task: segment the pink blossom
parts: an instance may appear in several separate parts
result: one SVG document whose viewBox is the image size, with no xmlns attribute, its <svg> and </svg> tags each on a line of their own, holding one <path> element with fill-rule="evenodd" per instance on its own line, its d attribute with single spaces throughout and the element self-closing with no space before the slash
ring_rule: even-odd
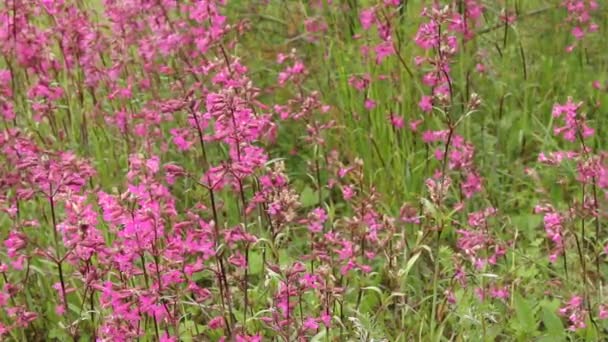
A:
<svg viewBox="0 0 608 342">
<path fill-rule="evenodd" d="M 432 98 L 429 96 L 424 95 L 426 96 L 422 96 L 420 101 L 418 104 L 420 108 L 423 112 L 430 113 L 432 110 L 433 105 L 432 102 Z"/>
<path fill-rule="evenodd" d="M 220 329 L 224 327 L 225 326 L 225 322 L 224 317 L 220 316 L 216 317 L 215 317 L 209 321 L 208 326 L 211 329 Z"/>
<path fill-rule="evenodd" d="M 368 8 L 361 11 L 359 16 L 360 22 L 364 30 L 369 30 L 376 20 L 375 10 L 372 6 L 372 8 Z"/>
<path fill-rule="evenodd" d="M 375 46 L 374 50 L 376 54 L 376 64 L 381 64 L 386 57 L 390 56 L 395 54 L 395 50 L 393 44 L 390 40 L 381 43 Z"/>
<path fill-rule="evenodd" d="M 319 326 L 317 322 L 317 319 L 310 317 L 304 321 L 303 327 L 306 329 L 311 330 L 317 330 Z"/>
<path fill-rule="evenodd" d="M 315 233 L 321 232 L 323 229 L 323 225 L 324 223 L 327 219 L 327 215 L 324 209 L 320 208 L 315 208 L 309 215 L 308 224 L 308 228 L 310 232 Z"/>
<path fill-rule="evenodd" d="M 579 296 L 573 296 L 567 303 L 558 310 L 559 314 L 568 318 L 570 325 L 568 329 L 572 331 L 575 331 L 579 329 L 583 329 L 586 327 L 586 323 L 585 323 L 587 312 L 584 308 L 583 302 L 583 298 Z"/>
<path fill-rule="evenodd" d="M 605 306 L 607 305 L 600 305 L 598 311 L 598 318 L 604 320 L 604 319 L 608 319 L 608 308 Z"/>
<path fill-rule="evenodd" d="M 390 114 L 389 116 L 389 120 L 392 126 L 396 128 L 397 129 L 402 129 L 404 126 L 404 118 L 396 114 Z"/>
<path fill-rule="evenodd" d="M 364 103 L 364 105 L 365 109 L 370 110 L 371 110 L 376 107 L 376 102 L 374 100 L 367 98 Z"/>
</svg>

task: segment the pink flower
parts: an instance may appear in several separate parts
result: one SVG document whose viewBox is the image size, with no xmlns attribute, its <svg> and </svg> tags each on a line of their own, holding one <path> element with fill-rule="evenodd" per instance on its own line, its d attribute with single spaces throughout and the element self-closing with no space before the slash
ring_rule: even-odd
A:
<svg viewBox="0 0 608 342">
<path fill-rule="evenodd" d="M 317 33 L 322 33 L 327 31 L 328 27 L 326 23 L 323 19 L 317 18 L 312 18 L 310 19 L 306 19 L 304 22 L 306 31 L 311 34 L 307 37 L 307 40 L 313 42 L 317 40 L 317 36 L 313 35 Z"/>
<path fill-rule="evenodd" d="M 55 306 L 55 311 L 57 315 L 62 316 L 65 314 L 65 306 L 62 304 Z"/>
<path fill-rule="evenodd" d="M 241 253 L 240 251 L 237 251 L 236 254 L 231 255 L 228 259 L 230 263 L 238 268 L 245 269 L 247 266 L 247 262 L 245 258 Z"/>
<path fill-rule="evenodd" d="M 579 113 L 579 110 L 582 105 L 582 102 L 574 103 L 570 97 L 564 105 L 559 104 L 555 104 L 552 111 L 553 116 L 557 118 L 562 118 L 564 122 L 564 126 L 554 128 L 554 135 L 562 135 L 565 140 L 573 142 L 577 139 L 577 135 L 580 134 L 583 138 L 587 138 L 593 136 L 595 132 L 593 128 L 589 127 L 586 122 L 585 116 Z"/>
<path fill-rule="evenodd" d="M 513 24 L 517 20 L 517 16 L 515 13 L 509 12 L 502 12 L 500 16 L 500 20 L 505 23 L 509 24 Z"/>
<path fill-rule="evenodd" d="M 507 286 L 503 287 L 492 287 L 490 290 L 490 296 L 493 298 L 505 300 L 509 298 L 509 288 L 510 287 Z"/>
<path fill-rule="evenodd" d="M 327 219 L 327 215 L 324 209 L 320 208 L 316 208 L 309 214 L 308 223 L 308 228 L 310 232 L 315 233 L 321 232 L 323 229 L 323 225 L 324 223 Z"/>
<path fill-rule="evenodd" d="M 325 313 L 321 315 L 320 319 L 327 328 L 329 328 L 331 325 L 331 319 L 332 319 L 330 315 L 326 313 Z"/>
<path fill-rule="evenodd" d="M 433 104 L 432 103 L 432 97 L 428 96 L 424 95 L 426 96 L 422 96 L 421 100 L 419 101 L 418 105 L 422 111 L 428 113 L 432 111 Z"/>
<path fill-rule="evenodd" d="M 482 189 L 482 181 L 480 176 L 473 172 L 469 172 L 466 176 L 464 183 L 462 183 L 461 187 L 464 194 L 466 198 L 470 198 L 476 193 L 480 192 Z"/>
<path fill-rule="evenodd" d="M 376 54 L 376 64 L 381 64 L 383 60 L 387 57 L 392 55 L 395 54 L 395 50 L 392 42 L 390 40 L 381 43 L 377 45 L 374 49 L 374 50 Z"/>
<path fill-rule="evenodd" d="M 400 218 L 403 222 L 407 223 L 418 224 L 420 223 L 420 216 L 416 207 L 408 203 L 406 203 L 401 207 L 400 212 Z"/>
<path fill-rule="evenodd" d="M 604 319 L 608 319 L 608 307 L 607 309 L 606 305 L 600 305 L 599 307 L 598 314 L 598 318 L 603 320 Z"/>
<path fill-rule="evenodd" d="M 593 12 L 597 10 L 599 6 L 595 0 L 563 0 L 562 5 L 568 11 L 568 15 L 566 19 L 567 22 L 572 23 L 573 27 L 571 31 L 572 36 L 577 40 L 583 39 L 587 33 L 592 33 L 597 31 L 599 26 L 595 23 L 591 21 Z M 575 46 L 571 45 L 566 50 L 567 52 L 571 52 Z"/>
<path fill-rule="evenodd" d="M 303 327 L 308 330 L 317 330 L 319 326 L 318 322 L 317 324 L 317 319 L 310 317 L 306 319 L 303 324 Z"/>
<path fill-rule="evenodd" d="M 397 129 L 402 129 L 404 126 L 404 118 L 396 114 L 390 114 L 389 116 L 389 120 L 392 125 Z"/>
<path fill-rule="evenodd" d="M 593 33 L 593 32 L 597 32 L 599 29 L 599 25 L 594 23 L 591 23 L 588 28 L 588 32 Z"/>
<path fill-rule="evenodd" d="M 575 331 L 579 329 L 583 329 L 586 327 L 586 323 L 585 323 L 587 312 L 584 308 L 583 302 L 583 298 L 579 296 L 573 296 L 566 304 L 559 309 L 559 314 L 568 318 L 570 325 L 568 329 L 572 331 Z"/>
<path fill-rule="evenodd" d="M 371 110 L 376 107 L 376 102 L 374 100 L 367 98 L 364 103 L 364 105 L 365 109 L 370 110 Z"/>
<path fill-rule="evenodd" d="M 262 342 L 262 335 L 258 334 L 251 336 L 247 335 L 243 335 L 237 334 L 235 340 L 237 342 Z"/>
<path fill-rule="evenodd" d="M 364 91 L 362 90 L 368 89 L 367 88 L 371 82 L 371 78 L 369 74 L 366 74 L 362 76 L 350 76 L 348 82 L 349 84 L 359 91 Z"/>
<path fill-rule="evenodd" d="M 217 316 L 209 321 L 208 326 L 209 328 L 214 330 L 223 328 L 225 326 L 225 322 L 224 317 L 220 316 Z"/>
<path fill-rule="evenodd" d="M 375 13 L 375 9 L 372 7 L 373 8 L 369 8 L 362 10 L 359 16 L 360 22 L 364 30 L 366 30 L 370 29 L 373 24 L 375 23 L 376 19 Z"/>
<path fill-rule="evenodd" d="M 425 50 L 429 50 L 435 47 L 439 44 L 438 34 L 439 30 L 439 25 L 434 21 L 429 22 L 421 24 L 416 34 L 414 39 L 416 44 L 420 47 Z"/>
<path fill-rule="evenodd" d="M 585 32 L 579 27 L 577 26 L 572 29 L 571 33 L 575 38 L 579 40 L 583 38 L 585 36 Z"/>
<path fill-rule="evenodd" d="M 161 336 L 160 341 L 161 342 L 177 342 L 177 340 L 176 338 L 171 336 L 166 333 L 165 333 Z"/>
<path fill-rule="evenodd" d="M 414 120 L 409 122 L 410 131 L 415 132 L 417 131 L 419 126 L 423 123 L 423 120 L 421 119 L 417 120 Z"/>
<path fill-rule="evenodd" d="M 456 302 L 456 298 L 454 294 L 454 291 L 450 289 L 448 289 L 444 291 L 444 294 L 447 299 L 447 302 L 451 304 L 455 304 Z"/>
<path fill-rule="evenodd" d="M 351 185 L 347 185 L 349 186 L 345 186 L 342 188 L 342 192 L 344 200 L 348 201 L 353 198 L 354 194 L 355 196 L 355 191 L 353 186 Z"/>
</svg>

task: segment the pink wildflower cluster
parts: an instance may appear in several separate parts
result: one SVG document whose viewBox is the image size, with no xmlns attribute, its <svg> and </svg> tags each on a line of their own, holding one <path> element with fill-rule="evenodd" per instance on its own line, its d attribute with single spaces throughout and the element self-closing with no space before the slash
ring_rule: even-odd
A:
<svg viewBox="0 0 608 342">
<path fill-rule="evenodd" d="M 597 239 L 601 234 L 599 222 L 605 215 L 601 210 L 602 202 L 601 193 L 606 191 L 607 185 L 606 179 L 607 169 L 605 152 L 594 149 L 592 141 L 595 136 L 595 130 L 588 125 L 587 118 L 581 111 L 584 102 L 574 102 L 570 97 L 565 104 L 555 104 L 552 111 L 553 116 L 563 122 L 563 126 L 553 128 L 554 135 L 562 138 L 575 148 L 571 150 L 562 150 L 547 152 L 541 152 L 538 157 L 538 162 L 558 172 L 567 169 L 570 164 L 575 166 L 574 173 L 576 177 L 563 177 L 560 181 L 561 186 L 573 186 L 582 189 L 582 196 L 576 200 L 568 200 L 569 206 L 568 210 L 558 210 L 555 205 L 544 203 L 536 205 L 534 212 L 543 216 L 543 224 L 547 238 L 551 246 L 549 257 L 550 262 L 555 263 L 559 257 L 563 257 L 567 268 L 566 253 L 568 246 L 576 246 L 576 253 L 581 258 L 587 258 L 588 253 L 594 253 L 589 246 L 582 245 L 581 241 L 586 241 L 589 233 Z M 567 317 L 570 324 L 568 329 L 573 331 L 586 328 L 586 320 L 592 303 L 585 307 L 583 297 L 573 296 L 559 311 L 560 315 Z M 603 305 L 599 305 L 598 318 L 603 319 L 608 316 L 605 311 Z M 585 232 L 586 221 L 595 222 L 595 228 L 589 232 Z M 584 6 L 583 2 L 569 2 L 570 7 Z M 580 265 L 583 269 L 583 276 L 587 277 L 585 269 L 586 265 L 584 261 Z"/>
<path fill-rule="evenodd" d="M 575 39 L 577 41 L 581 41 L 587 35 L 598 31 L 599 25 L 594 22 L 592 18 L 592 13 L 599 10 L 599 3 L 595 0 L 563 0 L 562 5 L 567 11 L 567 16 L 566 20 L 573 25 L 571 30 L 571 34 Z M 577 42 L 567 47 L 565 51 L 571 52 L 575 49 Z"/>
<path fill-rule="evenodd" d="M 563 253 L 565 246 L 565 226 L 571 216 L 579 215 L 585 218 L 597 218 L 599 214 L 598 191 L 607 189 L 608 184 L 606 176 L 608 172 L 604 153 L 597 153 L 590 146 L 588 140 L 594 136 L 595 130 L 588 125 L 585 116 L 579 112 L 583 102 L 575 103 L 570 97 L 565 104 L 555 104 L 552 113 L 554 117 L 563 119 L 564 125 L 554 128 L 554 135 L 563 137 L 568 142 L 575 143 L 576 149 L 551 152 L 541 152 L 537 158 L 540 163 L 553 168 L 562 167 L 567 160 L 575 163 L 577 176 L 575 181 L 585 187 L 589 186 L 594 193 L 586 195 L 578 205 L 580 212 L 572 214 L 572 210 L 567 214 L 560 213 L 552 206 L 547 204 L 537 205 L 534 212 L 543 215 L 544 226 L 547 236 L 554 246 L 550 255 L 550 261 L 555 262 L 556 258 Z"/>
<path fill-rule="evenodd" d="M 460 13 L 454 10 L 455 6 L 442 6 L 436 3 L 431 7 L 425 7 L 420 15 L 427 18 L 428 22 L 422 23 L 419 27 L 414 40 L 418 46 L 427 52 L 426 56 L 417 56 L 414 61 L 419 68 L 427 67 L 428 71 L 423 75 L 422 82 L 432 90 L 431 94 L 422 96 L 418 105 L 423 112 L 430 113 L 433 106 L 442 106 L 452 102 L 453 90 L 450 64 L 460 48 L 458 41 L 459 34 L 466 40 L 473 38 L 473 30 L 483 11 L 483 7 L 477 0 L 463 1 L 464 11 Z"/>
<path fill-rule="evenodd" d="M 470 198 L 476 193 L 480 192 L 483 186 L 481 177 L 476 169 L 474 162 L 474 146 L 470 143 L 465 141 L 463 137 L 452 133 L 448 130 L 441 130 L 439 131 L 427 131 L 423 132 L 422 138 L 425 143 L 430 143 L 440 142 L 444 144 L 436 148 L 434 155 L 437 160 L 441 161 L 445 160 L 449 170 L 455 171 L 459 173 L 463 176 L 460 184 L 461 192 L 466 199 Z M 435 177 L 443 177 L 439 172 Z"/>
<path fill-rule="evenodd" d="M 567 318 L 570 324 L 568 328 L 569 330 L 574 331 L 580 329 L 584 329 L 586 326 L 586 320 L 587 312 L 584 306 L 584 299 L 579 296 L 573 296 L 564 306 L 559 309 L 559 314 Z"/>
<path fill-rule="evenodd" d="M 594 132 L 594 129 L 588 126 L 586 122 L 584 114 L 579 113 L 582 102 L 574 103 L 570 97 L 568 100 L 564 105 L 557 104 L 554 106 L 552 111 L 553 117 L 563 119 L 564 126 L 554 128 L 554 134 L 559 136 L 560 135 L 567 141 L 573 142 L 578 138 L 584 139 L 593 136 Z"/>
<path fill-rule="evenodd" d="M 457 243 L 458 247 L 464 254 L 470 258 L 475 267 L 480 270 L 487 265 L 495 265 L 499 257 L 503 256 L 506 252 L 506 248 L 495 241 L 489 229 L 487 221 L 489 217 L 496 215 L 496 209 L 492 208 L 488 208 L 483 211 L 470 213 L 468 216 L 468 222 L 470 229 L 461 229 L 457 230 L 459 237 Z M 491 251 L 490 254 L 483 257 L 479 253 Z"/>
<path fill-rule="evenodd" d="M 360 48 L 364 55 L 368 55 L 369 52 L 373 51 L 375 58 L 375 63 L 379 65 L 388 57 L 394 55 L 396 52 L 395 42 L 393 37 L 391 16 L 395 13 L 390 7 L 394 5 L 385 2 L 385 3 L 364 9 L 360 13 L 359 17 L 362 28 L 366 31 L 376 27 L 378 37 L 381 41 L 373 46 L 364 45 Z"/>
<path fill-rule="evenodd" d="M 547 237 L 553 245 L 553 248 L 550 254 L 549 258 L 551 262 L 555 262 L 559 256 L 564 252 L 564 236 L 565 232 L 564 225 L 566 222 L 566 218 L 552 207 L 548 205 L 537 205 L 534 210 L 536 214 L 543 214 L 543 223 Z"/>
<path fill-rule="evenodd" d="M 496 237 L 495 225 L 488 222 L 491 217 L 496 216 L 497 212 L 494 207 L 489 207 L 483 210 L 474 212 L 468 214 L 468 228 L 457 229 L 458 238 L 456 243 L 458 249 L 464 257 L 470 260 L 471 266 L 478 271 L 488 272 L 490 267 L 496 266 L 501 257 L 505 255 L 509 246 Z M 482 302 L 486 297 L 503 300 L 507 299 L 510 294 L 508 285 L 502 285 L 497 281 L 491 281 L 475 288 L 475 293 Z M 454 277 L 461 286 L 466 286 L 467 282 L 464 276 L 465 269 L 465 265 L 461 265 L 456 268 Z"/>
</svg>

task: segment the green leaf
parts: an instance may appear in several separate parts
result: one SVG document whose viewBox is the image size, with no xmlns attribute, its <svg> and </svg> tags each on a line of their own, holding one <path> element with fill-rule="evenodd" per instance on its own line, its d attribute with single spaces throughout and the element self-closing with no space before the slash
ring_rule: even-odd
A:
<svg viewBox="0 0 608 342">
<path fill-rule="evenodd" d="M 404 279 L 408 277 L 407 276 L 414 265 L 420 256 L 422 252 L 419 252 L 410 257 L 406 264 L 405 268 L 400 269 L 398 273 L 400 277 L 404 277 Z"/>
<path fill-rule="evenodd" d="M 587 319 L 586 324 L 587 324 L 587 328 L 584 329 L 585 333 L 585 340 L 588 341 L 598 341 L 598 335 L 594 325 Z"/>
<path fill-rule="evenodd" d="M 496 340 L 498 335 L 501 334 L 501 333 L 503 329 L 504 328 L 499 325 L 490 325 L 487 329 L 485 341 L 494 341 Z"/>
<path fill-rule="evenodd" d="M 180 336 L 180 340 L 184 341 L 189 340 L 187 341 L 191 341 L 193 335 L 196 335 L 197 330 L 197 328 L 199 333 L 205 332 L 206 328 L 207 329 L 205 325 L 197 324 L 195 322 L 191 321 L 186 321 L 181 324 L 180 325 L 179 330 Z"/>
<path fill-rule="evenodd" d="M 78 339 L 79 342 L 88 342 L 92 340 L 91 336 L 87 333 L 83 333 Z"/>
<path fill-rule="evenodd" d="M 314 205 L 316 202 L 316 200 L 314 192 L 310 187 L 305 187 L 301 194 L 300 195 L 300 202 L 303 207 L 308 207 Z"/>
<path fill-rule="evenodd" d="M 517 320 L 518 320 L 520 328 L 526 333 L 534 331 L 537 325 L 535 313 L 532 307 L 528 301 L 523 298 L 520 294 L 516 293 L 514 296 L 514 302 Z"/>
<path fill-rule="evenodd" d="M 376 292 L 378 294 L 379 298 L 382 298 L 383 296 L 383 292 L 378 287 L 374 286 L 369 286 L 365 287 L 362 287 L 361 290 L 368 290 Z"/>
<path fill-rule="evenodd" d="M 545 336 L 541 337 L 537 340 L 535 341 L 540 342 L 552 342 L 556 341 L 555 338 L 556 337 L 548 336 Z"/>
<path fill-rule="evenodd" d="M 65 341 L 70 339 L 70 337 L 66 330 L 61 328 L 53 328 L 49 330 L 48 338 L 51 340 L 55 339 L 61 341 Z"/>
<path fill-rule="evenodd" d="M 422 198 L 421 200 L 422 204 L 425 209 L 425 211 L 431 214 L 431 216 L 437 218 L 438 216 L 438 211 L 436 207 L 432 202 L 425 198 Z"/>
<path fill-rule="evenodd" d="M 305 208 L 312 207 L 318 205 L 319 198 L 318 191 L 313 190 L 312 188 L 307 186 L 304 189 L 300 195 L 300 202 L 302 207 Z"/>
<path fill-rule="evenodd" d="M 326 329 L 322 328 L 321 331 L 314 336 L 312 337 L 311 342 L 319 342 L 323 341 L 325 336 L 326 336 Z"/>
<path fill-rule="evenodd" d="M 259 251 L 251 250 L 249 256 L 249 270 L 250 274 L 254 275 L 262 272 L 264 268 L 263 262 L 262 255 Z"/>
<path fill-rule="evenodd" d="M 561 320 L 556 313 L 557 307 L 551 303 L 547 303 L 542 306 L 542 319 L 547 331 L 548 337 L 560 338 L 564 338 L 564 327 Z"/>
</svg>

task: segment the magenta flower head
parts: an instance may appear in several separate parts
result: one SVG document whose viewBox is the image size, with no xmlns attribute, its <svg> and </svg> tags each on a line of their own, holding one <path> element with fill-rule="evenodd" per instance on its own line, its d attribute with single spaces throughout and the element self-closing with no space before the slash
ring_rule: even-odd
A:
<svg viewBox="0 0 608 342">
<path fill-rule="evenodd" d="M 580 113 L 580 107 L 582 106 L 582 102 L 574 103 L 571 97 L 570 97 L 565 104 L 555 104 L 553 108 L 552 113 L 555 118 L 560 118 L 564 121 L 564 126 L 554 128 L 554 134 L 559 136 L 560 134 L 566 141 L 574 142 L 579 137 L 583 139 L 591 137 L 594 134 L 595 130 L 587 125 L 585 115 Z"/>
</svg>

